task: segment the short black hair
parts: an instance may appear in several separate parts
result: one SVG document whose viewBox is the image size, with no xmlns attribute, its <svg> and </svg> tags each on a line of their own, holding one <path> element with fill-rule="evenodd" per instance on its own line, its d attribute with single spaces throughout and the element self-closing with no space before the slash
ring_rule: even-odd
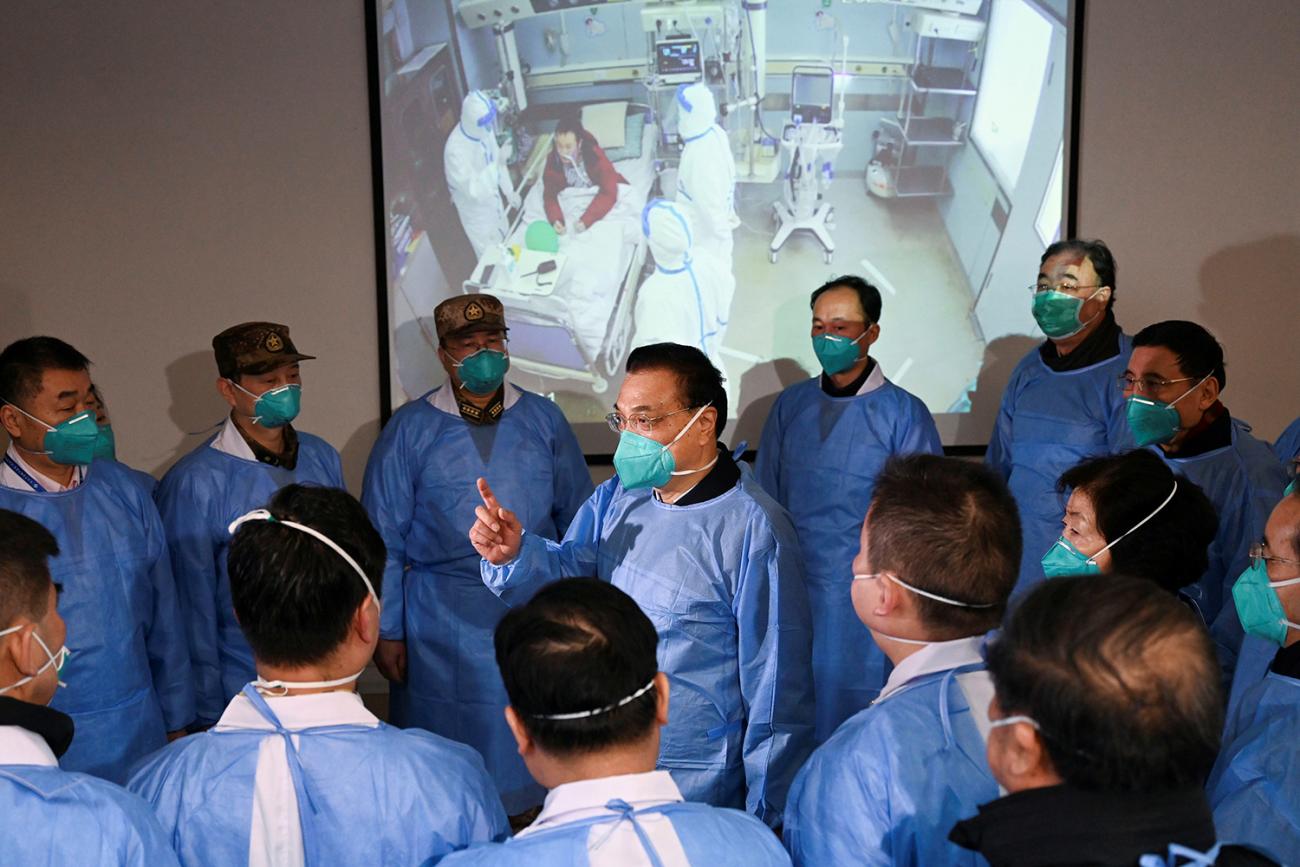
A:
<svg viewBox="0 0 1300 867">
<path fill-rule="evenodd" d="M 1138 332 L 1133 341 L 1133 347 L 1164 347 L 1175 355 L 1182 375 L 1200 380 L 1211 375 L 1217 380 L 1221 391 L 1226 387 L 1226 372 L 1223 348 L 1210 332 L 1197 323 L 1183 320 L 1168 320 L 1150 325 Z"/>
<path fill-rule="evenodd" d="M 1113 255 L 1106 243 L 1099 239 L 1068 239 L 1055 242 L 1047 247 L 1040 260 L 1041 265 L 1054 256 L 1064 253 L 1071 253 L 1086 257 L 1093 267 L 1099 282 L 1099 286 L 1108 286 L 1111 290 L 1107 305 L 1108 311 L 1113 306 L 1118 288 L 1116 284 L 1117 268 Z"/>
<path fill-rule="evenodd" d="M 920 594 L 912 594 L 922 623 L 947 640 L 979 634 L 999 625 L 1018 576 L 1022 546 L 1018 509 L 1002 478 L 979 463 L 941 456 L 917 454 L 891 458 L 877 478 L 867 520 L 870 565 L 873 572 L 894 574 L 912 586 L 956 601 L 989 607 L 965 607 L 938 602 Z"/>
<path fill-rule="evenodd" d="M 47 336 L 35 336 L 18 340 L 8 345 L 0 354 L 0 399 L 17 405 L 26 403 L 40 393 L 44 373 L 48 370 L 83 371 L 91 365 L 89 359 L 69 344 L 56 338 Z"/>
<path fill-rule="evenodd" d="M 368 596 L 367 588 L 355 570 L 335 551 L 311 535 L 276 522 L 289 520 L 315 529 L 339 545 L 360 565 L 380 595 L 386 555 L 385 544 L 358 501 L 342 489 L 293 484 L 280 488 L 266 507 L 277 521 L 250 521 L 240 526 L 229 543 L 228 570 L 233 605 L 239 624 L 257 660 L 268 664 L 296 666 L 321 661 L 343 642 L 355 612 Z"/>
<path fill-rule="evenodd" d="M 1133 531 L 1108 550 L 1113 564 L 1112 571 L 1150 580 L 1172 593 L 1198 580 L 1208 567 L 1208 550 L 1218 529 L 1218 516 L 1213 504 L 1200 487 L 1187 478 L 1176 475 L 1156 454 L 1143 448 L 1115 455 L 1087 459 L 1063 473 L 1058 488 L 1082 491 L 1092 503 L 1098 529 L 1108 545 Z M 1171 500 L 1140 527 L 1136 525 L 1148 517 L 1170 494 L 1176 480 L 1178 487 Z"/>
<path fill-rule="evenodd" d="M 555 136 L 565 133 L 570 133 L 575 135 L 580 143 L 586 134 L 582 121 L 581 108 L 572 108 L 564 111 L 559 117 L 555 131 Z"/>
<path fill-rule="evenodd" d="M 586 577 L 558 580 L 541 589 L 526 605 L 509 610 L 495 630 L 495 655 L 509 700 L 530 736 L 547 752 L 557 755 L 589 753 L 643 739 L 655 726 L 656 694 L 654 687 L 623 706 L 588 717 L 564 720 L 539 719 L 538 714 L 575 713 L 610 706 L 640 690 L 657 675 L 657 635 L 653 624 L 630 596 L 607 582 Z"/>
<path fill-rule="evenodd" d="M 828 281 L 812 292 L 810 299 L 810 308 L 814 307 L 819 297 L 826 292 L 838 288 L 848 288 L 856 292 L 860 304 L 869 324 L 878 323 L 882 312 L 882 299 L 878 288 L 858 275 L 845 274 Z"/>
<path fill-rule="evenodd" d="M 648 370 L 668 370 L 678 378 L 681 399 L 685 407 L 697 409 L 709 405 L 717 410 L 716 435 L 720 438 L 727 421 L 728 404 L 723 375 L 699 348 L 673 343 L 657 343 L 638 347 L 631 352 L 626 363 L 626 373 L 631 373 Z"/>
<path fill-rule="evenodd" d="M 21 615 L 36 621 L 45 616 L 48 605 L 48 590 L 51 583 L 48 560 L 58 555 L 59 547 L 56 538 L 40 523 L 22 514 L 0 508 L 0 630 L 8 627 Z"/>
<path fill-rule="evenodd" d="M 1004 629 L 987 649 L 987 664 L 1000 708 L 1006 715 L 1027 715 L 1036 721 L 1054 769 L 1067 784 L 1091 791 L 1153 793 L 1202 786 L 1216 759 L 1224 720 L 1221 676 L 1210 636 L 1193 610 L 1149 581 L 1116 574 L 1056 578 L 1040 583 L 1012 612 Z"/>
</svg>

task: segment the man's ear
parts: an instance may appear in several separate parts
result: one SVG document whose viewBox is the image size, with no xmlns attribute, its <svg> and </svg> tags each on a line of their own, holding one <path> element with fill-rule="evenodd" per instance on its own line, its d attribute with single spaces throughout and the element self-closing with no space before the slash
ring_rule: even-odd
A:
<svg viewBox="0 0 1300 867">
<path fill-rule="evenodd" d="M 379 636 L 380 622 L 379 611 L 372 602 L 368 594 L 353 615 L 352 622 L 352 629 L 354 633 L 361 642 L 368 645 L 377 643 Z"/>
<path fill-rule="evenodd" d="M 878 616 L 887 616 L 898 613 L 904 605 L 904 595 L 906 591 L 902 590 L 893 580 L 883 574 L 875 580 L 878 594 L 872 609 L 874 614 Z"/>
<path fill-rule="evenodd" d="M 42 662 L 32 663 L 41 655 L 32 653 L 35 644 L 33 637 L 35 629 L 25 629 L 25 623 L 23 630 L 0 639 L 4 649 L 0 651 L 0 658 L 5 658 L 23 677 L 34 676 Z"/>
<path fill-rule="evenodd" d="M 701 435 L 701 439 L 711 442 L 717 439 L 716 435 L 718 416 L 716 407 L 710 406 L 703 411 L 696 423 Z"/>
<path fill-rule="evenodd" d="M 519 716 L 512 706 L 508 705 L 504 711 L 505 718 L 517 745 L 518 755 L 525 756 L 534 751 L 536 747 L 531 737 L 524 726 Z"/>
<path fill-rule="evenodd" d="M 21 429 L 19 425 L 19 420 L 21 416 L 17 409 L 7 403 L 0 404 L 0 422 L 11 439 L 18 439 L 21 435 Z"/>
<path fill-rule="evenodd" d="M 1212 375 L 1199 386 L 1199 394 L 1198 405 L 1202 410 L 1207 409 L 1211 406 L 1219 399 L 1220 393 L 1220 389 L 1218 379 Z"/>
<path fill-rule="evenodd" d="M 669 706 L 670 684 L 666 675 L 663 671 L 656 673 L 654 680 L 654 688 L 656 699 L 656 711 L 655 715 L 656 723 L 661 726 L 667 725 L 669 721 Z"/>
<path fill-rule="evenodd" d="M 218 392 L 231 408 L 236 408 L 237 393 L 236 390 L 230 381 L 223 377 L 219 377 L 216 381 L 216 385 Z"/>
<path fill-rule="evenodd" d="M 1055 776 L 1055 770 L 1041 737 L 1033 726 L 1026 724 L 1013 725 L 1007 737 L 1006 770 L 1015 779 L 1038 785 L 1044 777 Z"/>
</svg>

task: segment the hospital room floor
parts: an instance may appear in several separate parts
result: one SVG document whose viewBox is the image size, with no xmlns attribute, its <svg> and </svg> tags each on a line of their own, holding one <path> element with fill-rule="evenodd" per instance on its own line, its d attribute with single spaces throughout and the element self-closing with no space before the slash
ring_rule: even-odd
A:
<svg viewBox="0 0 1300 867">
<path fill-rule="evenodd" d="M 768 246 L 774 231 L 770 204 L 781 197 L 781 184 L 740 184 L 737 188 L 737 210 L 742 222 L 735 235 L 736 296 L 723 348 L 723 359 L 730 371 L 750 368 L 754 359 L 777 358 L 742 373 L 738 388 L 741 407 L 757 399 L 759 412 L 743 412 L 737 433 L 755 444 L 768 401 L 761 398 L 818 369 L 808 336 L 810 292 L 826 279 L 845 273 L 861 274 L 882 288 L 882 335 L 873 350 L 887 377 L 920 397 L 936 414 L 947 410 L 975 379 L 985 350 L 969 316 L 973 296 L 938 210 L 931 200 L 882 200 L 866 194 L 861 175 L 837 178 L 827 194 L 835 209 L 833 237 L 838 248 L 830 265 L 824 263 L 821 246 L 809 233 L 797 232 L 786 242 L 775 265 L 769 262 Z M 762 286 L 772 295 L 758 303 L 746 303 L 748 287 Z"/>
</svg>

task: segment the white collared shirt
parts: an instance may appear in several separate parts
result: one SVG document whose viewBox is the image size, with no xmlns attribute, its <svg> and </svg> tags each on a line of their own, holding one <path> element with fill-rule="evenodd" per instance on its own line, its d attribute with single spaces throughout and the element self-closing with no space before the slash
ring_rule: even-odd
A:
<svg viewBox="0 0 1300 867">
<path fill-rule="evenodd" d="M 80 465 L 75 466 L 70 483 L 65 486 L 53 480 L 31 467 L 22 457 L 15 445 L 11 442 L 5 454 L 16 463 L 48 493 L 63 493 L 76 487 L 84 481 L 85 467 Z M 4 487 L 32 493 L 34 488 L 7 464 L 0 463 L 0 482 Z"/>
<path fill-rule="evenodd" d="M 981 649 L 985 636 L 978 635 L 965 638 L 928 644 L 899 663 L 892 671 L 884 688 L 872 704 L 879 703 L 902 689 L 908 682 L 923 676 L 983 662 Z M 993 685 L 987 671 L 981 670 L 959 674 L 956 679 L 965 696 L 981 738 L 986 742 L 989 730 L 988 705 L 993 696 Z"/>
<path fill-rule="evenodd" d="M 305 858 L 295 790 L 287 759 L 284 739 L 278 736 L 271 736 L 261 740 L 256 767 L 249 847 L 249 867 L 278 867 L 304 864 Z M 321 726 L 337 725 L 378 726 L 380 721 L 367 710 L 357 693 L 337 691 L 295 696 L 264 696 L 265 701 L 285 729 L 295 731 Z M 215 731 L 246 730 L 275 732 L 274 728 L 242 693 L 232 700 L 215 726 Z M 293 742 L 298 745 L 299 739 L 296 735 Z"/>
<path fill-rule="evenodd" d="M 548 793 L 542 811 L 534 822 L 516 836 L 523 837 L 594 817 L 608 816 L 612 821 L 593 824 L 587 838 L 587 848 L 591 867 L 635 867 L 652 864 L 630 821 L 613 823 L 620 814 L 605 807 L 610 800 L 621 799 L 637 809 L 683 802 L 683 796 L 667 771 L 655 771 L 583 780 L 558 786 Z M 681 842 L 669 818 L 662 814 L 650 813 L 636 817 L 665 867 L 691 867 Z"/>
<path fill-rule="evenodd" d="M 456 398 L 454 385 L 449 379 L 445 384 L 439 387 L 429 394 L 426 399 L 429 404 L 436 409 L 455 416 L 460 417 L 460 411 Z M 507 411 L 516 404 L 522 390 L 507 379 L 504 381 L 503 412 Z"/>
<path fill-rule="evenodd" d="M 0 726 L 0 765 L 28 765 L 58 767 L 58 760 L 45 740 L 38 734 L 20 726 Z"/>
<path fill-rule="evenodd" d="M 211 443 L 210 447 L 228 455 L 238 458 L 253 461 L 257 460 L 251 448 L 239 430 L 232 418 L 228 416 L 225 421 L 219 434 Z"/>
</svg>

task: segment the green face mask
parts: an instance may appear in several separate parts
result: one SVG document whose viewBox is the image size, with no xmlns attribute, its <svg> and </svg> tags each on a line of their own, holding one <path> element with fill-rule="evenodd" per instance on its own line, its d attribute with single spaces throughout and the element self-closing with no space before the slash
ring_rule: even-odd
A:
<svg viewBox="0 0 1300 867">
<path fill-rule="evenodd" d="M 42 442 L 43 450 L 37 453 L 47 455 L 53 462 L 63 465 L 89 465 L 94 456 L 99 434 L 95 413 L 88 410 L 77 414 L 53 426 L 31 415 L 14 404 L 8 404 L 28 418 L 47 429 Z"/>
<path fill-rule="evenodd" d="M 1257 560 L 1243 572 L 1234 585 L 1232 592 L 1238 616 L 1244 631 L 1248 634 L 1262 638 L 1280 646 L 1285 643 L 1288 627 L 1300 629 L 1300 624 L 1289 621 L 1275 588 L 1300 583 L 1300 578 L 1296 578 L 1274 582 L 1270 581 L 1267 572 L 1267 563 L 1263 560 Z"/>
<path fill-rule="evenodd" d="M 115 460 L 115 438 L 111 424 L 98 425 L 98 433 L 93 455 L 94 459 L 102 459 Z"/>
<path fill-rule="evenodd" d="M 820 364 L 828 375 L 833 375 L 849 369 L 858 361 L 859 343 L 867 332 L 852 340 L 838 335 L 820 334 L 813 337 L 813 348 Z"/>
<path fill-rule="evenodd" d="M 505 353 L 495 350 L 484 348 L 455 363 L 462 383 L 467 390 L 474 394 L 481 395 L 493 394 L 501 385 L 505 374 L 509 368 L 509 358 Z"/>
<path fill-rule="evenodd" d="M 1033 297 L 1032 313 L 1041 330 L 1051 339 L 1064 339 L 1079 333 L 1100 315 L 1100 311 L 1086 322 L 1080 322 L 1079 314 L 1084 304 L 1101 292 L 1104 287 L 1100 287 L 1086 300 L 1053 289 L 1036 293 Z"/>
<path fill-rule="evenodd" d="M 1209 374 L 1173 401 L 1169 403 L 1137 395 L 1130 396 L 1126 402 L 1126 418 L 1136 444 L 1139 447 L 1170 442 L 1176 435 L 1180 427 L 1180 418 L 1174 405 L 1195 390 L 1209 378 Z"/>
</svg>

